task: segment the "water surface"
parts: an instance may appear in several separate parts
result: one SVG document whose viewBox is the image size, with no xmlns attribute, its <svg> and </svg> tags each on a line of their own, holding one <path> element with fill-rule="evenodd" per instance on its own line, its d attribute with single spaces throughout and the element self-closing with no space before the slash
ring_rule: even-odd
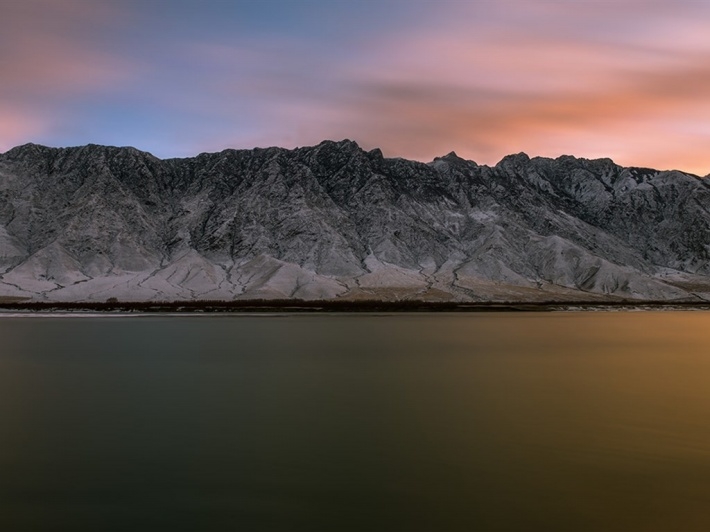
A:
<svg viewBox="0 0 710 532">
<path fill-rule="evenodd" d="M 701 312 L 619 313 L 232 316 L 84 318 L 33 317 L 0 319 L 0 530 L 132 531 L 325 530 L 620 530 L 710 530 L 710 314 Z"/>
</svg>

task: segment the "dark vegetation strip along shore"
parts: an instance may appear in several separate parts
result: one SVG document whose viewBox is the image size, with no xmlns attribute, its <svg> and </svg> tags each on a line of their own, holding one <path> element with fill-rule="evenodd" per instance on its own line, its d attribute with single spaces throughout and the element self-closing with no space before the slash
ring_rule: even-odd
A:
<svg viewBox="0 0 710 532">
<path fill-rule="evenodd" d="M 316 312 L 468 312 L 537 311 L 592 310 L 623 310 L 630 309 L 667 310 L 710 310 L 710 302 L 693 302 L 641 301 L 636 300 L 605 302 L 594 301 L 564 302 L 503 302 L 489 303 L 437 302 L 410 300 L 394 301 L 360 300 L 356 301 L 340 300 L 309 301 L 288 299 L 284 300 L 190 301 L 154 302 L 123 302 L 117 301 L 95 302 L 42 302 L 28 301 L 0 302 L 0 311 L 74 312 L 87 311 L 97 312 L 184 313 L 201 313 Z"/>
</svg>

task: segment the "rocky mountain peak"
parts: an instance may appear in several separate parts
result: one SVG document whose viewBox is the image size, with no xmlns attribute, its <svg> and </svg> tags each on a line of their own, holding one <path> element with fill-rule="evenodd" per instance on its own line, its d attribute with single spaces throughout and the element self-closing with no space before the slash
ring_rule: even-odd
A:
<svg viewBox="0 0 710 532">
<path fill-rule="evenodd" d="M 504 157 L 493 169 L 461 158 L 452 152 L 427 164 L 399 158 L 384 158 L 380 150 L 365 151 L 348 139 L 294 149 L 272 148 L 204 153 L 192 158 L 162 160 L 136 149 L 92 145 L 64 149 L 30 145 L 17 147 L 0 156 L 0 295 L 44 299 L 219 299 L 276 297 L 323 298 L 503 300 L 657 299 L 710 298 L 710 187 L 707 182 L 682 173 L 618 167 L 610 159 L 532 158 L 523 153 Z"/>
<path fill-rule="evenodd" d="M 513 172 L 521 170 L 523 167 L 527 166 L 530 161 L 530 157 L 524 152 L 522 152 L 515 154 L 507 155 L 496 164 L 495 168 L 500 169 L 506 171 L 511 171 Z"/>
<path fill-rule="evenodd" d="M 477 166 L 475 162 L 464 159 L 458 156 L 455 151 L 452 151 L 441 157 L 435 157 L 434 161 L 440 160 L 455 163 L 460 162 L 467 163 L 471 163 L 476 166 Z"/>
<path fill-rule="evenodd" d="M 11 161 L 16 161 L 31 158 L 43 157 L 53 149 L 51 148 L 37 144 L 31 143 L 28 143 L 15 147 L 0 155 L 0 158 Z"/>
</svg>

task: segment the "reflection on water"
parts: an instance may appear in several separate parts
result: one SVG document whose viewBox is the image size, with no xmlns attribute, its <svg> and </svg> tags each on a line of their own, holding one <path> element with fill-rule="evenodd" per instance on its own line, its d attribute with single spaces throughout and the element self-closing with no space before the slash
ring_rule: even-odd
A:
<svg viewBox="0 0 710 532">
<path fill-rule="evenodd" d="M 710 530 L 710 313 L 515 314 L 249 317 L 31 318 L 0 319 L 0 530 L 200 530 Z"/>
</svg>

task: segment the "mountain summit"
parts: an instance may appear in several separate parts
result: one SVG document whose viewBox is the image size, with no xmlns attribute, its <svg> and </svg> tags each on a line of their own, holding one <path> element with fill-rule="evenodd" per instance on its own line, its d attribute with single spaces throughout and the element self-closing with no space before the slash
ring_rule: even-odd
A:
<svg viewBox="0 0 710 532">
<path fill-rule="evenodd" d="M 567 156 L 551 159 L 520 154 L 507 156 L 494 167 L 481 166 L 450 153 L 427 164 L 383 156 L 381 150 L 363 151 L 356 143 L 346 140 L 290 150 L 273 148 L 204 153 L 192 158 L 162 160 L 136 149 L 92 145 L 59 149 L 27 144 L 0 155 L 0 296 L 53 301 L 102 301 L 112 297 L 127 301 L 280 298 L 412 299 L 478 301 L 601 300 L 627 299 L 682 300 L 710 299 L 710 182 L 684 172 L 620 167 L 609 159 L 589 160 Z"/>
</svg>

